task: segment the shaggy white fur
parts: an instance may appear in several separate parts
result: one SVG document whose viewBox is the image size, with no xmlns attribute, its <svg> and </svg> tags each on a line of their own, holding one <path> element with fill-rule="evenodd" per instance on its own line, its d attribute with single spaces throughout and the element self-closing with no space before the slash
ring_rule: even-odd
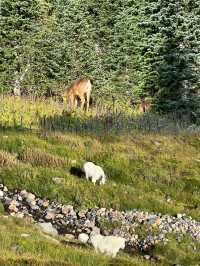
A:
<svg viewBox="0 0 200 266">
<path fill-rule="evenodd" d="M 124 249 L 125 247 L 125 239 L 121 237 L 111 236 L 103 236 L 99 234 L 93 234 L 95 235 L 91 235 L 90 240 L 91 243 L 95 249 L 95 251 L 103 253 L 110 256 L 115 257 L 120 249 Z"/>
<path fill-rule="evenodd" d="M 90 177 L 91 179 L 94 184 L 98 181 L 99 181 L 100 185 L 105 184 L 106 178 L 105 174 L 103 170 L 100 166 L 98 166 L 91 162 L 86 162 L 86 164 L 85 162 L 83 166 L 83 170 L 85 173 L 86 178 L 88 181 Z"/>
</svg>

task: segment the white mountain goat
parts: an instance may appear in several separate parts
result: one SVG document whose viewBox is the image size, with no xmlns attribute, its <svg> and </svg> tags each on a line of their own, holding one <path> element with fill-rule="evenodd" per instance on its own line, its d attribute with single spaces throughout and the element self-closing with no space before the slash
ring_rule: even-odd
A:
<svg viewBox="0 0 200 266">
<path fill-rule="evenodd" d="M 100 166 L 98 166 L 91 162 L 85 162 L 83 166 L 83 170 L 85 174 L 87 180 L 89 180 L 91 177 L 91 181 L 95 184 L 98 180 L 100 185 L 101 185 L 105 184 L 106 178 L 105 174 L 103 170 Z"/>
<path fill-rule="evenodd" d="M 113 236 L 105 236 L 98 234 L 91 234 L 90 239 L 90 241 L 96 252 L 100 252 L 113 257 L 117 257 L 116 256 L 120 249 L 124 249 L 125 247 L 125 239 L 121 237 Z"/>
</svg>

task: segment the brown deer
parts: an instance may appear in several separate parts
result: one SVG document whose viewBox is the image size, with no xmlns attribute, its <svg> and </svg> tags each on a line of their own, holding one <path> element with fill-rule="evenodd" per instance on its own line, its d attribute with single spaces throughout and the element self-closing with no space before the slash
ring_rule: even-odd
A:
<svg viewBox="0 0 200 266">
<path fill-rule="evenodd" d="M 144 113 L 150 109 L 151 105 L 151 101 L 152 100 L 143 98 L 142 97 L 141 102 L 139 106 L 139 112 Z"/>
<path fill-rule="evenodd" d="M 85 100 L 86 97 L 87 106 L 86 108 L 87 112 L 89 108 L 90 97 L 92 88 L 91 81 L 88 79 L 79 79 L 74 82 L 73 82 L 71 86 L 66 89 L 63 94 L 63 99 L 65 102 L 68 97 L 71 109 L 78 107 L 77 106 L 77 97 L 80 99 L 81 103 L 81 108 L 82 110 L 84 108 Z"/>
</svg>

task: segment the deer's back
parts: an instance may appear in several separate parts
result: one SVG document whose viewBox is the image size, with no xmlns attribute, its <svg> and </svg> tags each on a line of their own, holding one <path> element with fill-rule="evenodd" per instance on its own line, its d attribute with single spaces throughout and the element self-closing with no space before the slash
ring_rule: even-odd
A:
<svg viewBox="0 0 200 266">
<path fill-rule="evenodd" d="M 88 92 L 88 90 L 91 91 L 91 83 L 89 79 L 80 79 L 78 80 L 77 80 L 69 87 L 65 90 L 64 94 L 69 95 L 77 95 L 84 94 Z"/>
</svg>

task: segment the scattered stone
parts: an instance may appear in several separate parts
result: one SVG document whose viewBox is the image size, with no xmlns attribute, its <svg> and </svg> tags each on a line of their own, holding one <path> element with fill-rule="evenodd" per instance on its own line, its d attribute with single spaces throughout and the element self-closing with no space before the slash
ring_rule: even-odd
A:
<svg viewBox="0 0 200 266">
<path fill-rule="evenodd" d="M 7 208 L 12 212 L 18 212 L 18 207 L 17 209 L 18 203 L 18 202 L 14 200 L 13 199 L 10 203 L 9 207 Z"/>
<path fill-rule="evenodd" d="M 63 205 L 62 208 L 62 212 L 63 214 L 67 214 L 73 211 L 73 206 L 69 205 Z"/>
<path fill-rule="evenodd" d="M 43 207 L 47 208 L 49 205 L 49 201 L 44 201 L 42 205 Z"/>
<path fill-rule="evenodd" d="M 85 244 L 88 242 L 89 238 L 90 237 L 86 234 L 84 233 L 80 233 L 82 234 L 79 234 L 78 239 L 79 241 Z"/>
<path fill-rule="evenodd" d="M 25 190 L 22 190 L 20 193 L 20 195 L 23 197 L 27 197 L 25 196 L 29 193 Z"/>
<path fill-rule="evenodd" d="M 31 193 L 27 193 L 29 194 L 25 195 L 26 199 L 27 202 L 33 205 L 35 205 L 36 204 L 35 199 L 35 195 Z"/>
<path fill-rule="evenodd" d="M 55 182 L 53 183 L 60 184 L 64 183 L 64 178 L 57 177 L 53 177 L 52 180 Z"/>
<path fill-rule="evenodd" d="M 144 255 L 144 257 L 146 260 L 150 260 L 151 258 L 151 256 L 149 255 Z"/>
<path fill-rule="evenodd" d="M 168 233 L 175 233 L 177 243 L 181 242 L 181 240 L 186 234 L 200 243 L 200 223 L 185 214 L 178 213 L 176 216 L 158 214 L 154 213 L 146 212 L 136 209 L 128 211 L 120 211 L 112 209 L 100 208 L 97 207 L 89 209 L 77 210 L 71 205 L 64 205 L 54 201 L 50 201 L 46 199 L 37 198 L 33 193 L 30 193 L 25 190 L 9 190 L 2 184 L 0 184 L 0 200 L 9 214 L 15 217 L 22 218 L 38 224 L 43 231 L 52 235 L 61 234 L 72 239 L 76 236 L 80 236 L 85 235 L 85 241 L 89 243 L 88 236 L 100 235 L 105 236 L 121 237 L 126 240 L 126 246 L 131 250 L 139 250 L 144 252 L 161 242 L 165 245 L 168 241 L 167 236 Z M 137 234 L 135 229 L 144 225 L 150 228 L 148 229 L 143 237 Z M 112 222 L 117 222 L 114 228 L 105 225 L 114 223 Z M 105 224 L 101 222 L 105 220 Z M 156 226 L 156 230 L 152 229 Z"/>
<path fill-rule="evenodd" d="M 3 191 L 6 192 L 8 192 L 8 189 L 5 185 Z"/>
<path fill-rule="evenodd" d="M 45 217 L 46 220 L 54 220 L 55 218 L 55 213 L 50 211 L 48 212 L 47 213 Z"/>
<path fill-rule="evenodd" d="M 57 236 L 58 235 L 58 231 L 53 227 L 51 223 L 38 223 L 38 225 L 42 230 L 44 232 L 53 236 Z"/>
</svg>

